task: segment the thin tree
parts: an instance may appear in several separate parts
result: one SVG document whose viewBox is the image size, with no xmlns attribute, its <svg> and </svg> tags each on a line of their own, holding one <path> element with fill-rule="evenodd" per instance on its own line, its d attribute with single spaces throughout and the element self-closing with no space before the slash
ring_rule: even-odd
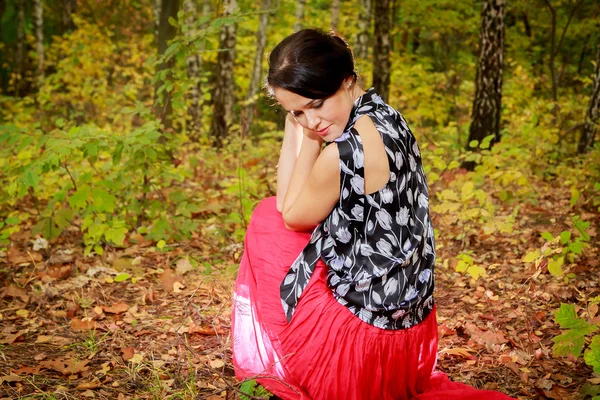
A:
<svg viewBox="0 0 600 400">
<path fill-rule="evenodd" d="M 250 83 L 246 98 L 246 106 L 242 115 L 242 137 L 246 137 L 250 131 L 256 105 L 256 100 L 260 84 L 264 52 L 267 40 L 267 33 L 268 23 L 271 5 L 271 0 L 263 0 L 261 8 L 261 12 L 259 20 L 259 27 L 256 36 L 257 45 Z"/>
<path fill-rule="evenodd" d="M 582 131 L 578 145 L 578 152 L 581 154 L 587 152 L 594 144 L 596 135 L 598 131 L 598 126 L 600 123 L 600 40 L 597 47 L 593 89 L 586 114 L 586 118 L 583 126 Z"/>
<path fill-rule="evenodd" d="M 366 60 L 368 56 L 369 41 L 371 20 L 372 18 L 372 0 L 360 0 L 360 14 L 358 18 L 358 35 L 357 33 L 354 49 L 355 57 L 359 59 Z"/>
<path fill-rule="evenodd" d="M 493 135 L 490 145 L 500 140 L 501 101 L 502 97 L 502 76 L 503 70 L 504 32 L 505 0 L 485 0 L 481 15 L 481 22 L 479 48 L 479 55 L 476 74 L 475 91 L 467 149 L 473 149 L 468 145 L 475 139 L 480 143 L 488 136 Z M 468 163 L 463 165 L 470 170 L 474 167 L 474 163 Z"/>
<path fill-rule="evenodd" d="M 234 81 L 233 77 L 235 56 L 235 51 L 237 28 L 237 23 L 223 25 L 221 31 L 219 49 L 215 74 L 215 87 L 213 95 L 213 100 L 214 108 L 211 126 L 211 133 L 214 144 L 218 147 L 222 147 L 224 140 L 228 134 L 228 129 L 233 119 L 234 93 Z M 228 16 L 232 14 L 237 7 L 237 0 L 224 0 L 224 16 Z"/>
<path fill-rule="evenodd" d="M 43 82 L 44 78 L 44 41 L 43 28 L 44 24 L 42 0 L 33 0 L 33 16 L 35 35 L 36 40 L 37 66 L 37 75 L 39 83 Z"/>
<path fill-rule="evenodd" d="M 176 28 L 169 23 L 170 18 L 177 20 L 177 13 L 179 9 L 179 1 L 164 1 L 161 8 L 159 29 L 158 54 L 163 55 L 168 47 L 168 42 L 174 38 L 177 32 Z M 156 111 L 158 117 L 162 122 L 167 131 L 171 127 L 171 115 L 172 111 L 171 94 L 170 92 L 165 91 L 162 103 L 157 104 Z M 158 72 L 162 71 L 171 67 L 173 62 L 163 62 L 158 68 Z M 158 90 L 164 82 L 159 80 L 156 85 L 155 90 L 155 97 L 159 99 Z M 166 80 L 172 79 L 169 73 L 167 74 Z M 161 139 L 164 143 L 164 135 Z"/>
<path fill-rule="evenodd" d="M 153 8 L 154 30 L 155 41 L 158 47 L 159 39 L 159 34 L 160 18 L 161 12 L 162 0 L 153 0 L 152 3 Z"/>
<path fill-rule="evenodd" d="M 17 39 L 16 58 L 15 56 L 17 76 L 15 87 L 15 94 L 20 97 L 23 84 L 24 78 L 25 47 L 25 0 L 18 0 L 17 5 Z"/>
<path fill-rule="evenodd" d="M 306 0 L 298 0 L 297 2 L 295 18 L 295 23 L 293 27 L 293 31 L 296 32 L 302 29 L 303 21 L 304 20 L 305 8 Z"/>
<path fill-rule="evenodd" d="M 72 15 L 76 10 L 76 0 L 62 0 L 62 19 L 63 33 L 72 31 L 75 27 Z"/>
<path fill-rule="evenodd" d="M 7 88 L 6 86 L 7 82 L 6 76 L 7 72 L 4 66 L 4 52 L 0 52 L 0 90 L 5 93 Z M 2 19 L 3 15 L 6 8 L 6 0 L 0 0 L 0 22 Z M 4 43 L 3 39 L 2 24 L 0 24 L 0 43 Z"/>
<path fill-rule="evenodd" d="M 373 57 L 373 66 L 372 85 L 377 91 L 384 101 L 388 100 L 390 81 L 390 0 L 379 0 L 375 2 L 374 30 L 375 42 Z"/>
<path fill-rule="evenodd" d="M 197 52 L 191 52 L 188 56 L 186 60 L 188 78 L 192 81 L 192 85 L 188 93 L 188 98 L 189 102 L 188 109 L 188 113 L 190 117 L 190 123 L 192 130 L 200 126 L 200 117 L 201 113 L 200 108 L 200 68 L 202 61 L 202 55 Z M 194 37 L 196 33 L 195 29 L 190 28 L 198 18 L 198 14 L 195 1 L 191 0 L 184 0 L 183 4 L 185 15 L 185 22 L 188 27 L 188 30 L 185 35 L 189 37 Z"/>
<path fill-rule="evenodd" d="M 332 1 L 331 12 L 331 28 L 332 30 L 337 32 L 338 31 L 340 12 L 340 4 L 341 0 L 334 0 Z"/>
<path fill-rule="evenodd" d="M 557 23 L 556 18 L 556 11 L 549 0 L 544 0 L 546 5 L 550 11 L 551 15 L 550 51 L 549 62 L 549 67 L 551 75 L 552 95 L 554 104 L 553 108 L 554 124 L 558 123 L 558 114 L 559 110 L 558 103 L 558 95 L 559 77 L 556 70 L 555 63 L 555 59 L 559 52 L 566 33 L 574 14 L 577 8 L 582 4 L 583 0 L 579 0 L 571 9 L 568 16 L 568 18 L 557 44 L 556 40 Z"/>
</svg>

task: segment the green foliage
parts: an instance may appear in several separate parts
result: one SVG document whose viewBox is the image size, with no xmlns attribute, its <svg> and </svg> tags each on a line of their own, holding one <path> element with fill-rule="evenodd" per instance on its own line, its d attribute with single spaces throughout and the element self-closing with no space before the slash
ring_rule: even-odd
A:
<svg viewBox="0 0 600 400">
<path fill-rule="evenodd" d="M 240 386 L 240 398 L 243 400 L 248 400 L 251 398 L 261 398 L 268 399 L 273 395 L 266 390 L 263 386 L 258 384 L 255 380 L 245 380 Z"/>
</svg>

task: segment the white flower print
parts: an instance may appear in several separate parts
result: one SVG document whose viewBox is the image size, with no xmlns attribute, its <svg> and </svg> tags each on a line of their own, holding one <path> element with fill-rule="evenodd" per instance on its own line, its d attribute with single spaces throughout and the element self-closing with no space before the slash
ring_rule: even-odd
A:
<svg viewBox="0 0 600 400">
<path fill-rule="evenodd" d="M 428 282 L 431 276 L 431 270 L 429 269 L 425 269 L 420 273 L 418 278 L 421 283 Z"/>
<path fill-rule="evenodd" d="M 376 212 L 376 217 L 377 221 L 382 228 L 386 230 L 391 230 L 392 218 L 389 213 L 384 208 Z"/>
<path fill-rule="evenodd" d="M 406 191 L 407 199 L 410 205 L 414 204 L 413 203 L 413 193 L 411 188 L 408 188 Z"/>
<path fill-rule="evenodd" d="M 381 253 L 390 259 L 393 255 L 392 254 L 392 245 L 384 239 L 380 239 L 377 243 L 376 246 L 380 253 Z"/>
<path fill-rule="evenodd" d="M 337 210 L 335 208 L 331 214 L 331 223 L 335 226 L 337 226 L 339 222 L 339 214 Z"/>
<path fill-rule="evenodd" d="M 416 171 L 417 165 L 415 159 L 412 155 L 413 154 L 409 154 L 408 159 L 409 157 L 409 163 L 411 171 Z"/>
<path fill-rule="evenodd" d="M 366 244 L 361 244 L 360 247 L 360 251 L 362 255 L 367 257 L 371 256 L 374 252 L 374 250 L 370 245 Z"/>
<path fill-rule="evenodd" d="M 358 292 L 363 292 L 369 289 L 371 282 L 371 280 L 369 279 L 365 279 L 358 281 L 358 282 L 355 287 L 355 290 Z"/>
<path fill-rule="evenodd" d="M 349 192 L 345 187 L 342 192 L 342 198 L 344 199 L 348 198 L 349 194 Z"/>
<path fill-rule="evenodd" d="M 363 220 L 363 217 L 364 207 L 357 204 L 352 208 L 351 212 L 355 219 L 362 220 Z"/>
<path fill-rule="evenodd" d="M 399 246 L 399 245 L 396 238 L 393 234 L 387 233 L 384 235 L 389 239 L 390 243 L 394 246 Z"/>
<path fill-rule="evenodd" d="M 424 208 L 428 208 L 428 199 L 427 197 L 424 193 L 420 193 L 418 199 L 418 203 L 420 207 Z"/>
<path fill-rule="evenodd" d="M 391 189 L 386 186 L 381 191 L 381 198 L 383 202 L 384 203 L 388 204 L 392 203 L 394 196 L 393 198 L 393 193 Z"/>
<path fill-rule="evenodd" d="M 403 156 L 401 152 L 396 152 L 395 157 L 395 163 L 398 170 L 400 170 L 402 167 L 403 166 L 404 160 Z"/>
<path fill-rule="evenodd" d="M 383 316 L 378 316 L 380 317 L 376 317 L 373 323 L 373 325 L 379 328 L 384 329 L 387 327 L 389 321 L 387 317 Z"/>
<path fill-rule="evenodd" d="M 368 195 L 366 195 L 367 202 L 372 206 L 377 209 L 380 209 L 380 205 L 374 200 L 372 196 Z"/>
<path fill-rule="evenodd" d="M 382 99 L 378 94 L 373 94 L 371 97 L 372 102 L 376 104 L 385 104 Z"/>
<path fill-rule="evenodd" d="M 416 290 L 415 286 L 411 285 L 409 285 L 408 289 L 406 292 L 404 297 L 405 301 L 409 301 L 413 299 L 418 295 L 418 291 Z"/>
<path fill-rule="evenodd" d="M 346 295 L 350 287 L 349 284 L 340 284 L 336 289 L 337 294 L 343 297 L 344 296 Z"/>
<path fill-rule="evenodd" d="M 390 172 L 390 182 L 395 182 L 397 178 L 396 174 L 394 172 Z"/>
<path fill-rule="evenodd" d="M 334 257 L 329 263 L 329 265 L 333 270 L 338 271 L 342 270 L 343 266 L 344 267 L 344 260 L 338 257 Z"/>
<path fill-rule="evenodd" d="M 399 211 L 396 214 L 396 223 L 402 226 L 406 226 L 408 224 L 409 216 L 409 209 L 406 207 L 401 207 Z"/>
<path fill-rule="evenodd" d="M 398 281 L 394 278 L 389 278 L 384 287 L 384 293 L 388 296 L 392 295 L 393 294 L 397 291 L 398 287 Z"/>
<path fill-rule="evenodd" d="M 335 275 L 331 275 L 329 279 L 329 285 L 331 286 L 335 286 L 340 282 L 340 278 L 337 275 L 333 274 Z"/>
<path fill-rule="evenodd" d="M 374 224 L 370 219 L 367 224 L 367 232 L 371 232 L 374 228 Z"/>
<path fill-rule="evenodd" d="M 382 302 L 382 301 L 381 297 L 379 293 L 375 291 L 372 291 L 371 293 L 371 297 L 376 304 L 381 304 Z"/>
<path fill-rule="evenodd" d="M 351 241 L 352 239 L 352 235 L 349 231 L 347 227 L 340 227 L 336 232 L 336 236 L 337 236 L 339 241 L 343 243 L 347 243 Z"/>
<path fill-rule="evenodd" d="M 362 195 L 364 194 L 364 180 L 361 176 L 356 175 L 350 179 L 351 186 L 355 193 Z"/>
<path fill-rule="evenodd" d="M 369 311 L 362 307 L 358 313 L 358 317 L 365 322 L 369 323 L 372 318 L 372 312 Z"/>
<path fill-rule="evenodd" d="M 357 150 L 353 152 L 354 165 L 355 163 L 355 168 L 363 168 L 364 164 L 364 154 L 361 150 Z"/>
<path fill-rule="evenodd" d="M 414 153 L 416 157 L 420 157 L 420 153 L 418 145 L 416 141 L 414 141 L 413 144 L 412 148 L 413 152 Z"/>
</svg>

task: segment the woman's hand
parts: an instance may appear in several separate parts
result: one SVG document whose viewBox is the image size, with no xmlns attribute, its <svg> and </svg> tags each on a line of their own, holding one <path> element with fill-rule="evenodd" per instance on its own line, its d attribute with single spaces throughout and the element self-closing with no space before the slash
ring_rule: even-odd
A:
<svg viewBox="0 0 600 400">
<path fill-rule="evenodd" d="M 277 195 L 276 208 L 281 212 L 284 200 L 287 190 L 298 156 L 304 136 L 303 129 L 292 116 L 288 114 L 285 123 L 284 136 L 277 171 Z"/>
</svg>

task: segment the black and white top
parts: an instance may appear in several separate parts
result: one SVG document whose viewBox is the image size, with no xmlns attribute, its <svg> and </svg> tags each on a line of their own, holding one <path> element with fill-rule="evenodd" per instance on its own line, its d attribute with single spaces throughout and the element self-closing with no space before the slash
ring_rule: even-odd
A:
<svg viewBox="0 0 600 400">
<path fill-rule="evenodd" d="M 282 304 L 289 322 L 302 293 L 308 284 L 317 261 L 322 258 L 329 268 L 328 284 L 337 300 L 363 321 L 383 329 L 393 330 L 409 328 L 424 320 L 433 308 L 434 268 L 435 257 L 434 236 L 428 208 L 428 188 L 417 143 L 401 114 L 383 101 L 372 88 L 355 101 L 348 124 L 341 137 L 336 140 L 340 157 L 340 199 L 328 217 L 313 231 L 310 241 L 292 265 L 280 287 Z M 388 183 L 380 190 L 371 194 L 364 194 L 364 154 L 361 139 L 353 125 L 362 115 L 368 115 L 381 135 L 389 161 L 390 175 Z"/>
</svg>

